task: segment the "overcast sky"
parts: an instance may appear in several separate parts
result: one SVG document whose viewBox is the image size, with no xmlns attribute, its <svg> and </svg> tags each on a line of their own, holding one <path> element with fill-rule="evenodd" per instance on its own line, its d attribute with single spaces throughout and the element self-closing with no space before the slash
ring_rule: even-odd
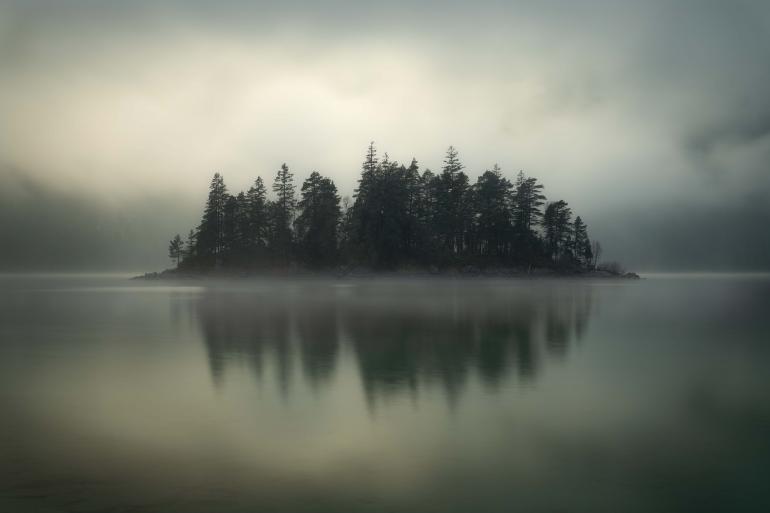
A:
<svg viewBox="0 0 770 513">
<path fill-rule="evenodd" d="M 511 178 L 520 169 L 542 180 L 549 199 L 565 199 L 589 224 L 590 233 L 601 240 L 608 255 L 636 268 L 770 268 L 770 4 L 766 1 L 580 1 L 370 2 L 124 1 L 71 1 L 0 0 L 0 233 L 5 244 L 0 267 L 42 267 L 66 261 L 65 267 L 134 268 L 164 264 L 167 239 L 194 226 L 213 171 L 222 172 L 232 192 L 247 187 L 258 175 L 270 182 L 281 163 L 286 161 L 300 182 L 314 169 L 334 179 L 343 195 L 352 193 L 368 141 L 400 162 L 416 157 L 422 166 L 438 170 L 447 145 L 455 145 L 472 179 L 497 162 Z"/>
</svg>

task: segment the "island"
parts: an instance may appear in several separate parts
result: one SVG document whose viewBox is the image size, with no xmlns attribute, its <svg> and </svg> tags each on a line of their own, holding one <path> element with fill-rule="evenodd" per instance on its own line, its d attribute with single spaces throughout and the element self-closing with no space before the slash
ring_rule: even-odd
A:
<svg viewBox="0 0 770 513">
<path fill-rule="evenodd" d="M 373 141 L 368 147 L 353 198 L 340 198 L 335 182 L 314 170 L 302 184 L 298 199 L 293 175 L 284 163 L 277 172 L 272 185 L 273 198 L 268 198 L 267 186 L 260 176 L 248 190 L 231 195 L 220 172 L 213 176 L 200 223 L 184 239 L 178 234 L 169 242 L 169 256 L 176 266 L 160 273 L 147 273 L 140 278 L 155 278 L 265 274 L 333 274 L 337 276 L 364 276 L 383 272 L 404 275 L 517 276 L 581 276 L 639 278 L 635 273 L 627 273 L 616 263 L 600 264 L 601 244 L 589 238 L 588 227 L 579 215 L 575 217 L 566 200 L 548 201 L 538 180 L 519 171 L 514 180 L 508 180 L 496 164 L 471 183 L 455 148 L 448 147 L 440 173 L 421 169 L 415 158 L 407 166 L 389 158 L 387 152 L 379 159 Z"/>
</svg>

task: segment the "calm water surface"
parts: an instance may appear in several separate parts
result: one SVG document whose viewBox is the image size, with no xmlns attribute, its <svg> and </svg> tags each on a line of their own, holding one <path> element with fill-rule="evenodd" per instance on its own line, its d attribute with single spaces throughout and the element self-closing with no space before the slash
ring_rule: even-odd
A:
<svg viewBox="0 0 770 513">
<path fill-rule="evenodd" d="M 760 275 L 658 275 L 638 282 L 582 281 L 314 281 L 157 284 L 130 282 L 120 276 L 0 276 L 0 512 L 85 512 L 283 512 L 591 512 L 770 511 L 770 278 Z"/>
</svg>

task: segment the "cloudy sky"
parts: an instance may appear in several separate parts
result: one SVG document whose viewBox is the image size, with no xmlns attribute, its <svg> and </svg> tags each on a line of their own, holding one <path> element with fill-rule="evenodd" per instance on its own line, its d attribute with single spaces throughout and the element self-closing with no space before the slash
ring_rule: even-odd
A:
<svg viewBox="0 0 770 513">
<path fill-rule="evenodd" d="M 352 193 L 368 141 L 400 162 L 416 157 L 423 167 L 438 169 L 447 145 L 457 147 L 472 179 L 497 162 L 510 177 L 521 169 L 544 182 L 549 199 L 566 199 L 605 247 L 606 256 L 638 269 L 770 269 L 770 5 L 765 1 L 510 1 L 441 2 L 289 1 L 270 3 L 239 1 L 78 1 L 0 0 L 0 269 L 41 268 L 145 269 L 164 265 L 167 239 L 196 225 L 212 172 L 222 172 L 231 191 L 247 187 L 258 174 L 270 182 L 281 162 L 287 162 L 300 181 L 314 169 L 333 178 L 344 196 Z"/>
</svg>

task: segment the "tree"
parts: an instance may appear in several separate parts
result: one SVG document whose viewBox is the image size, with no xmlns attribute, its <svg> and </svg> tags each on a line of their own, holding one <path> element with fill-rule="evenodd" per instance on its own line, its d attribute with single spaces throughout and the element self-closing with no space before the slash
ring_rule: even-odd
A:
<svg viewBox="0 0 770 513">
<path fill-rule="evenodd" d="M 197 237 L 195 231 L 191 229 L 188 234 L 185 244 L 182 257 L 184 262 L 194 260 L 195 256 L 196 238 Z"/>
<path fill-rule="evenodd" d="M 442 172 L 436 185 L 436 204 L 435 227 L 442 241 L 444 249 L 451 255 L 457 255 L 464 251 L 466 244 L 465 238 L 471 223 L 468 177 L 462 170 L 464 166 L 460 162 L 457 150 L 451 145 L 447 151 Z"/>
<path fill-rule="evenodd" d="M 354 202 L 350 210 L 348 227 L 350 247 L 360 258 L 376 261 L 378 255 L 374 254 L 372 241 L 376 238 L 376 234 L 372 234 L 371 230 L 376 228 L 376 222 L 374 218 L 378 215 L 375 197 L 378 177 L 378 159 L 375 144 L 372 140 L 368 147 L 366 155 L 361 167 L 361 174 L 358 180 L 358 186 L 354 193 Z"/>
<path fill-rule="evenodd" d="M 336 262 L 337 256 L 338 227 L 341 213 L 340 202 L 336 187 L 331 180 L 314 171 L 302 185 L 301 194 L 301 199 L 298 205 L 300 213 L 295 222 L 295 231 L 301 254 L 306 264 L 312 267 L 320 268 L 330 266 Z"/>
<path fill-rule="evenodd" d="M 406 169 L 402 166 L 400 170 L 402 177 L 404 192 L 404 210 L 402 218 L 402 237 L 401 246 L 409 257 L 413 258 L 417 257 L 420 239 L 423 234 L 421 230 L 419 215 L 420 211 L 421 193 L 421 186 L 422 186 L 418 163 L 416 159 L 412 158 L 410 165 Z"/>
<path fill-rule="evenodd" d="M 245 231 L 245 238 L 247 246 L 252 253 L 257 253 L 266 247 L 268 238 L 269 228 L 268 202 L 266 196 L 266 190 L 262 178 L 258 177 L 255 181 L 253 186 L 248 189 L 246 196 L 246 203 L 245 210 L 247 223 Z"/>
<path fill-rule="evenodd" d="M 543 194 L 543 185 L 538 183 L 536 178 L 528 177 L 521 170 L 518 174 L 514 187 L 513 213 L 515 223 L 520 230 L 525 231 L 531 231 L 534 226 L 538 223 L 543 214 L 541 210 L 546 198 Z"/>
<path fill-rule="evenodd" d="M 520 170 L 515 181 L 512 202 L 512 211 L 516 249 L 520 261 L 531 265 L 536 255 L 540 253 L 540 242 L 533 228 L 538 224 L 542 217 L 541 209 L 546 199 L 543 193 L 543 185 L 538 183 L 536 178 L 528 177 Z"/>
<path fill-rule="evenodd" d="M 180 235 L 176 234 L 171 240 L 169 244 L 169 256 L 175 263 L 178 268 L 183 254 L 183 241 Z"/>
<path fill-rule="evenodd" d="M 221 259 L 224 249 L 224 229 L 225 207 L 228 197 L 227 190 L 223 177 L 216 172 L 210 184 L 209 193 L 202 219 L 197 231 L 196 244 L 196 255 L 207 265 L 217 265 L 221 263 Z"/>
<path fill-rule="evenodd" d="M 479 256 L 486 257 L 502 257 L 508 253 L 509 237 L 512 229 L 509 205 L 509 198 L 513 185 L 502 176 L 499 166 L 495 164 L 492 170 L 485 171 L 478 179 L 473 188 L 475 221 L 475 233 L 476 251 Z"/>
<path fill-rule="evenodd" d="M 438 178 L 430 169 L 426 169 L 420 177 L 418 189 L 418 201 L 415 212 L 418 231 L 418 238 L 417 259 L 423 263 L 434 264 L 438 258 L 438 253 L 442 244 L 436 229 L 437 211 L 437 199 L 439 184 Z"/>
<path fill-rule="evenodd" d="M 390 161 L 386 153 L 381 163 L 378 159 L 373 141 L 368 147 L 355 195 L 355 201 L 351 209 L 349 227 L 352 233 L 349 238 L 356 259 L 378 268 L 395 266 L 394 258 L 398 253 L 397 246 L 399 235 L 394 228 L 398 226 L 394 204 L 392 185 L 397 163 Z"/>
<path fill-rule="evenodd" d="M 290 172 L 288 167 L 284 162 L 276 175 L 272 188 L 276 195 L 276 199 L 273 205 L 272 228 L 272 238 L 271 245 L 276 255 L 284 266 L 290 262 L 292 239 L 292 232 L 291 227 L 293 220 L 296 205 L 295 192 L 295 187 L 293 183 L 293 176 Z"/>
<path fill-rule="evenodd" d="M 223 249 L 224 253 L 223 258 L 228 259 L 231 263 L 242 265 L 246 262 L 248 246 L 246 237 L 248 230 L 247 205 L 247 201 L 245 193 L 241 192 L 236 196 L 229 195 L 225 203 L 223 229 Z"/>
<path fill-rule="evenodd" d="M 587 267 L 591 265 L 592 257 L 591 243 L 588 237 L 587 228 L 586 224 L 582 221 L 581 217 L 577 216 L 574 222 L 572 230 L 572 253 L 576 261 L 579 265 Z"/>
<path fill-rule="evenodd" d="M 543 227 L 545 231 L 545 236 L 546 248 L 549 256 L 553 261 L 558 261 L 567 255 L 569 249 L 569 243 L 572 235 L 571 218 L 572 212 L 564 200 L 548 203 L 543 218 Z"/>
</svg>

